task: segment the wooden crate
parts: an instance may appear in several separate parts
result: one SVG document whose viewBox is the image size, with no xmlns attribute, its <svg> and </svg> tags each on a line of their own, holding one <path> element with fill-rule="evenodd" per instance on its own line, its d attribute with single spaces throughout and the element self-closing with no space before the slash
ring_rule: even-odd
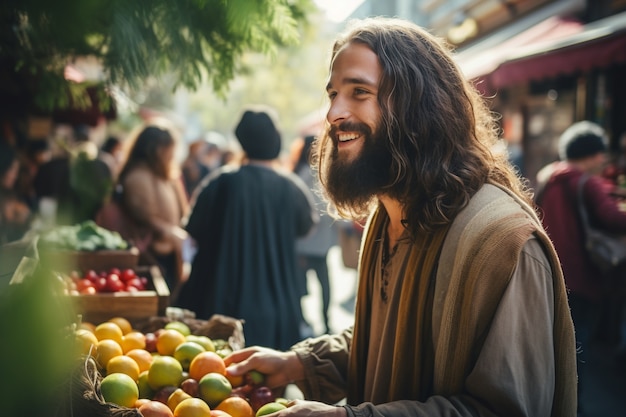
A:
<svg viewBox="0 0 626 417">
<path fill-rule="evenodd" d="M 83 273 L 88 270 L 102 271 L 117 268 L 123 269 L 128 268 L 137 268 L 139 257 L 139 252 L 137 248 L 133 247 L 127 250 L 107 250 L 85 251 L 76 251 L 60 250 L 42 251 L 39 253 L 42 264 L 51 269 L 59 271 L 70 271 L 75 270 Z"/>
<path fill-rule="evenodd" d="M 102 293 L 91 295 L 71 295 L 77 314 L 81 314 L 83 322 L 90 322 L 96 324 L 103 322 L 113 317 L 124 317 L 132 322 L 154 316 L 164 315 L 169 302 L 170 293 L 166 282 L 157 266 L 135 268 L 137 274 L 148 278 L 149 284 L 149 289 L 144 291 L 130 292 Z"/>
</svg>

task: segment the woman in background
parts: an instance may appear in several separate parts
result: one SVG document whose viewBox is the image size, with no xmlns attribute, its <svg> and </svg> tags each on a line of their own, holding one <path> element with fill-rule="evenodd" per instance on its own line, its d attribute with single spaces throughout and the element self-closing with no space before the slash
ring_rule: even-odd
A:
<svg viewBox="0 0 626 417">
<path fill-rule="evenodd" d="M 161 268 L 169 286 L 172 291 L 181 283 L 183 266 L 182 259 L 182 244 L 188 234 L 181 227 L 181 221 L 188 213 L 188 204 L 174 160 L 175 140 L 170 129 L 156 125 L 148 125 L 134 138 L 130 138 L 130 146 L 119 175 L 118 185 L 121 190 L 120 203 L 133 224 L 123 233 L 138 246 L 144 258 L 155 261 Z"/>
</svg>

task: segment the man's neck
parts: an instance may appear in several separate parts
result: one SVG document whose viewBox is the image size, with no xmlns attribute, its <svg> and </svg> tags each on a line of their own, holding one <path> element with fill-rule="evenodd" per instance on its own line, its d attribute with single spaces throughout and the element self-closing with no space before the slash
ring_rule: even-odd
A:
<svg viewBox="0 0 626 417">
<path fill-rule="evenodd" d="M 389 240 L 389 248 L 393 248 L 393 247 L 404 231 L 405 227 L 402 223 L 404 217 L 403 209 L 400 202 L 387 196 L 379 196 L 379 199 L 385 208 L 389 218 L 389 223 L 387 229 L 387 236 Z"/>
</svg>

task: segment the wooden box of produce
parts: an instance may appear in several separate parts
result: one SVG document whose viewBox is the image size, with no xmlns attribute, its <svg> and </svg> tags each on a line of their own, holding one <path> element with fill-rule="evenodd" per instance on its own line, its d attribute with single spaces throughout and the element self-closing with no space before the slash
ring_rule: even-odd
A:
<svg viewBox="0 0 626 417">
<path fill-rule="evenodd" d="M 158 266 L 145 267 L 138 267 L 134 269 L 138 277 L 146 277 L 145 289 L 135 289 L 128 291 L 122 288 L 115 291 L 107 290 L 87 292 L 82 289 L 69 292 L 77 314 L 81 314 L 84 322 L 99 323 L 114 317 L 124 317 L 132 321 L 154 316 L 164 315 L 169 302 L 170 292 Z"/>
<path fill-rule="evenodd" d="M 139 257 L 139 252 L 137 248 L 133 247 L 116 232 L 108 230 L 98 226 L 92 221 L 87 221 L 79 224 L 58 226 L 42 234 L 37 244 L 40 262 L 47 268 L 57 271 L 67 271 L 108 270 L 112 268 L 137 268 Z"/>
</svg>

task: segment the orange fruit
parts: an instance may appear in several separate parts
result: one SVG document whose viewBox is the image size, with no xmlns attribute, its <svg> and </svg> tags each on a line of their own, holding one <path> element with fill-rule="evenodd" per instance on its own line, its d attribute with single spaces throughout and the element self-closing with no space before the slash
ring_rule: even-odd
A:
<svg viewBox="0 0 626 417">
<path fill-rule="evenodd" d="M 232 391 L 232 387 L 230 383 L 223 374 L 212 372 L 203 376 L 199 381 L 199 396 L 211 407 L 215 407 L 231 395 Z"/>
<path fill-rule="evenodd" d="M 116 341 L 109 339 L 99 340 L 96 350 L 96 360 L 102 369 L 106 369 L 108 363 L 110 359 L 114 357 L 124 355 L 121 347 Z"/>
<path fill-rule="evenodd" d="M 80 355 L 86 355 L 90 354 L 95 357 L 96 355 L 96 349 L 98 344 L 98 340 L 94 333 L 88 330 L 80 328 L 75 331 L 75 336 L 77 352 Z"/>
<path fill-rule="evenodd" d="M 183 400 L 180 404 L 178 404 L 174 411 L 174 417 L 211 417 L 210 411 L 210 407 L 201 399 L 197 398 L 191 398 Z"/>
<path fill-rule="evenodd" d="M 96 326 L 94 333 L 100 342 L 101 341 L 106 339 L 110 339 L 115 341 L 121 345 L 122 341 L 123 334 L 121 328 L 116 324 L 112 322 L 105 322 Z"/>
<path fill-rule="evenodd" d="M 108 320 L 108 322 L 111 322 L 117 324 L 123 332 L 124 336 L 132 331 L 132 326 L 130 322 L 126 318 L 120 317 L 114 317 Z"/>
<path fill-rule="evenodd" d="M 167 406 L 173 411 L 174 411 L 177 405 L 184 400 L 193 397 L 180 388 L 178 388 L 168 397 L 167 402 Z"/>
<path fill-rule="evenodd" d="M 199 380 L 205 375 L 212 372 L 224 375 L 226 367 L 224 361 L 217 353 L 211 351 L 208 351 L 197 354 L 189 365 L 189 376 L 194 379 Z"/>
<path fill-rule="evenodd" d="M 145 349 L 133 349 L 127 352 L 126 351 L 126 356 L 130 357 L 136 362 L 139 367 L 140 372 L 147 371 L 149 368 L 153 360 L 153 355 Z"/>
<path fill-rule="evenodd" d="M 233 375 L 227 372 L 224 374 L 231 384 L 232 387 L 239 387 L 243 385 L 244 385 L 244 375 Z"/>
<path fill-rule="evenodd" d="M 211 417 L 232 417 L 231 415 L 221 410 L 213 409 L 211 409 Z"/>
<path fill-rule="evenodd" d="M 241 397 L 236 396 L 232 396 L 225 399 L 219 403 L 215 409 L 223 411 L 227 413 L 232 417 L 254 417 L 254 412 L 251 406 L 247 400 Z"/>
<path fill-rule="evenodd" d="M 165 386 L 178 386 L 183 379 L 183 372 L 182 365 L 174 358 L 170 356 L 159 356 L 155 357 L 148 371 L 148 384 L 154 391 Z"/>
<path fill-rule="evenodd" d="M 151 401 L 152 400 L 150 400 L 146 398 L 141 398 L 141 395 L 140 397 L 135 403 L 133 407 L 134 408 L 138 408 L 145 404 L 146 404 Z"/>
<path fill-rule="evenodd" d="M 123 373 L 129 375 L 136 383 L 139 377 L 140 371 L 139 367 L 135 360 L 129 357 L 124 355 L 120 355 L 112 358 L 108 361 L 106 369 L 107 374 L 118 373 Z"/>
<path fill-rule="evenodd" d="M 139 396 L 137 384 L 130 376 L 122 373 L 114 373 L 108 375 L 101 380 L 100 389 L 103 397 L 107 402 L 111 402 L 124 407 L 133 407 Z"/>
<path fill-rule="evenodd" d="M 145 349 L 146 345 L 146 339 L 144 334 L 140 332 L 136 331 L 132 331 L 123 335 L 121 344 L 124 354 L 133 349 Z"/>
<path fill-rule="evenodd" d="M 158 335 L 156 343 L 157 351 L 160 355 L 167 355 L 171 356 L 179 345 L 185 342 L 185 336 L 177 330 L 170 329 L 166 329 Z"/>
<path fill-rule="evenodd" d="M 143 417 L 173 417 L 173 413 L 168 406 L 158 401 L 148 401 L 141 405 L 138 409 Z"/>
</svg>

